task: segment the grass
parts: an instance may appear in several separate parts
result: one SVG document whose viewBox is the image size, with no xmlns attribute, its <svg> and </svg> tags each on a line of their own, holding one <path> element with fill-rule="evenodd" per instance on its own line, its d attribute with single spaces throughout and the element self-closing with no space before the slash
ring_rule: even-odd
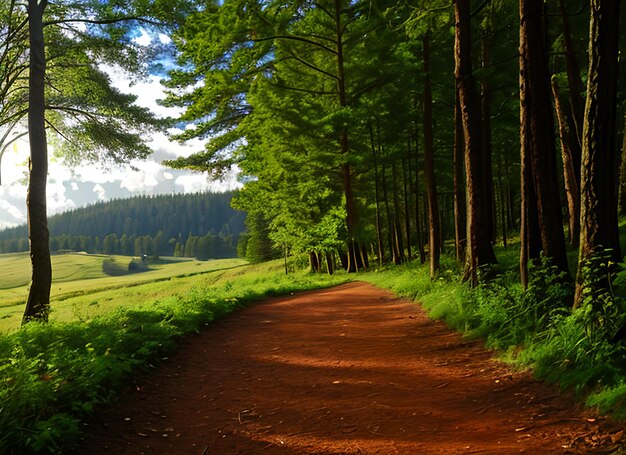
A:
<svg viewBox="0 0 626 455">
<path fill-rule="evenodd" d="M 103 277 L 92 262 L 104 260 L 97 257 L 75 259 L 77 271 L 72 272 L 72 261 L 60 266 L 59 292 L 54 299 L 50 325 L 31 324 L 19 330 L 10 330 L 0 337 L 0 453 L 63 453 L 80 434 L 80 421 L 96 412 L 99 406 L 114 399 L 116 393 L 137 369 L 144 369 L 173 350 L 180 336 L 195 331 L 236 309 L 262 297 L 334 285 L 356 278 L 389 289 L 397 295 L 420 302 L 433 318 L 443 319 L 452 327 L 471 337 L 483 337 L 489 346 L 499 349 L 503 359 L 520 368 L 532 368 L 538 377 L 574 389 L 587 398 L 588 404 L 618 417 L 626 417 L 626 348 L 624 340 L 611 340 L 617 329 L 624 325 L 626 272 L 620 272 L 614 283 L 615 295 L 603 288 L 589 291 L 580 309 L 571 311 L 571 287 L 553 267 L 544 263 L 532 269 L 530 285 L 526 291 L 518 284 L 517 265 L 518 244 L 505 249 L 497 249 L 498 264 L 482 271 L 485 280 L 475 289 L 459 281 L 459 267 L 454 259 L 443 255 L 441 272 L 435 280 L 429 279 L 427 266 L 416 262 L 350 276 L 341 272 L 332 276 L 300 272 L 285 275 L 280 261 L 256 265 L 243 265 L 239 262 L 217 261 L 199 264 L 192 261 L 155 266 L 153 271 L 119 277 Z M 0 266 L 13 267 L 23 256 L 0 257 Z M 601 258 L 589 267 L 592 273 L 604 273 L 605 261 Z M 2 306 L 1 311 L 22 311 L 16 304 Z M 7 281 L 20 284 L 16 272 Z M 71 282 L 71 276 L 82 278 Z"/>
<path fill-rule="evenodd" d="M 496 252 L 500 263 L 483 272 L 489 278 L 473 289 L 459 281 L 459 270 L 454 260 L 448 257 L 442 260 L 442 268 L 436 280 L 430 280 L 427 265 L 412 263 L 378 272 L 363 274 L 360 278 L 390 290 L 400 296 L 419 301 L 433 318 L 442 319 L 450 326 L 471 338 L 484 338 L 488 347 L 499 349 L 499 357 L 515 368 L 531 369 L 537 378 L 559 384 L 562 388 L 574 390 L 589 405 L 620 419 L 626 418 L 626 336 L 620 334 L 626 330 L 626 264 L 621 264 L 622 271 L 616 274 L 612 286 L 586 287 L 581 307 L 572 310 L 573 292 L 571 283 L 555 268 L 546 263 L 531 267 L 529 288 L 525 291 L 519 284 L 517 248 L 505 250 L 499 248 Z M 610 263 L 600 256 L 585 267 L 592 277 L 607 276 Z"/>
<path fill-rule="evenodd" d="M 214 261 L 214 269 L 220 264 L 224 268 L 192 275 L 164 278 L 166 267 L 153 276 L 162 278 L 129 287 L 121 286 L 105 291 L 92 283 L 105 278 L 81 279 L 76 285 L 90 288 L 88 294 L 69 297 L 54 303 L 51 322 L 47 324 L 31 323 L 23 328 L 0 334 L 0 453 L 67 453 L 80 435 L 83 420 L 94 414 L 100 406 L 111 401 L 137 370 L 145 370 L 175 349 L 178 340 L 185 334 L 195 332 L 228 313 L 263 297 L 335 285 L 350 279 L 345 273 L 332 276 L 307 274 L 303 272 L 285 275 L 280 261 L 266 264 L 236 266 L 236 262 Z M 189 272 L 197 270 L 188 264 L 180 270 Z"/>
<path fill-rule="evenodd" d="M 51 291 L 51 319 L 61 321 L 91 317 L 102 314 L 116 307 L 143 302 L 145 298 L 159 298 L 159 292 L 167 294 L 169 286 L 181 278 L 246 265 L 246 261 L 239 259 L 229 259 L 205 261 L 173 259 L 152 264 L 147 271 L 120 276 L 108 276 L 103 271 L 102 262 L 110 256 L 73 253 L 53 256 L 53 283 Z M 20 323 L 28 290 L 30 266 L 28 253 L 0 255 L 0 268 L 3 272 L 0 282 L 0 333 L 17 329 Z M 113 258 L 120 263 L 125 264 L 129 263 L 130 257 L 117 256 Z"/>
</svg>

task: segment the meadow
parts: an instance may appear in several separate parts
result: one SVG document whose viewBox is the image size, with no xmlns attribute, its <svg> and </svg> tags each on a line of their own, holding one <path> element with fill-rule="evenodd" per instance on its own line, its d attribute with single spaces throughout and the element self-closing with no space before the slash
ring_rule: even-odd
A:
<svg viewBox="0 0 626 455">
<path fill-rule="evenodd" d="M 128 264 L 131 258 L 124 256 L 93 255 L 78 253 L 67 253 L 52 255 L 53 273 L 53 285 L 51 291 L 51 320 L 58 321 L 85 320 L 108 312 L 117 307 L 137 305 L 149 299 L 154 300 L 167 296 L 186 292 L 193 286 L 194 280 L 182 280 L 181 278 L 244 266 L 247 262 L 241 259 L 229 259 L 201 261 L 183 258 L 167 258 L 148 265 L 148 270 L 117 276 L 107 275 L 103 269 L 103 262 L 110 258 L 121 266 Z M 30 277 L 30 261 L 28 253 L 0 254 L 0 269 L 3 273 L 0 277 L 0 333 L 19 328 L 27 296 Z"/>
</svg>

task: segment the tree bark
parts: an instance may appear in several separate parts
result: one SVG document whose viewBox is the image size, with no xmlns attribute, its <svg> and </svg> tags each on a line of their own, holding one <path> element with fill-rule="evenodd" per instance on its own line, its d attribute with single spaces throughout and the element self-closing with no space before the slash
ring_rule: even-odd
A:
<svg viewBox="0 0 626 455">
<path fill-rule="evenodd" d="M 400 264 L 405 261 L 403 241 L 402 228 L 400 217 L 401 210 L 398 187 L 397 185 L 398 179 L 397 163 L 395 159 L 392 162 L 392 181 L 394 204 L 394 242 L 395 246 L 394 250 L 395 254 L 394 260 L 394 264 Z"/>
<path fill-rule="evenodd" d="M 619 0 L 590 0 L 591 9 L 589 47 L 589 67 L 587 85 L 587 96 L 584 119 L 581 176 L 581 231 L 575 299 L 574 306 L 580 306 L 583 284 L 582 269 L 585 262 L 599 249 L 610 250 L 613 261 L 620 261 L 621 255 L 618 232 L 617 215 L 617 169 L 618 161 L 616 129 L 618 62 L 618 34 L 614 32 L 619 29 Z"/>
<path fill-rule="evenodd" d="M 528 155 L 530 168 L 526 177 L 530 179 L 536 196 L 537 216 L 539 224 L 543 254 L 552 261 L 561 270 L 568 273 L 568 266 L 562 222 L 558 182 L 557 178 L 552 109 L 550 102 L 551 92 L 547 60 L 547 50 L 543 28 L 543 0 L 520 0 L 520 105 L 522 154 Z M 524 221 L 528 222 L 532 215 L 528 210 Z M 527 205 L 526 210 L 531 206 Z"/>
<path fill-rule="evenodd" d="M 380 205 L 380 193 L 379 182 L 378 161 L 376 153 L 376 146 L 374 140 L 373 126 L 369 122 L 370 142 L 373 159 L 375 179 L 375 212 L 376 222 L 377 244 L 377 251 L 379 267 L 382 267 L 384 259 L 384 246 L 381 220 Z"/>
<path fill-rule="evenodd" d="M 491 122 L 491 98 L 489 82 L 485 77 L 480 82 L 481 94 L 480 92 L 482 121 L 481 122 L 482 132 L 482 154 L 481 158 L 483 167 L 482 190 L 484 195 L 486 219 L 488 235 L 491 242 L 495 243 L 496 233 L 495 208 L 493 185 L 492 155 Z M 490 57 L 488 37 L 488 32 L 485 30 L 481 43 L 481 66 L 484 70 L 490 66 Z"/>
<path fill-rule="evenodd" d="M 571 142 L 571 136 L 567 133 L 563 111 L 561 106 L 557 79 L 553 77 L 551 82 L 553 96 L 559 131 L 559 135 L 561 146 L 561 154 L 562 158 L 564 183 L 568 208 L 568 225 L 569 243 L 573 246 L 578 246 L 580 234 L 580 201 L 579 182 L 575 171 L 575 167 L 570 146 Z"/>
<path fill-rule="evenodd" d="M 454 213 L 455 235 L 455 248 L 457 261 L 461 263 L 465 261 L 466 240 L 467 238 L 465 189 L 463 184 L 464 180 L 464 160 L 463 162 L 464 147 L 463 126 L 458 97 L 457 92 L 454 113 L 455 124 L 454 137 L 454 158 L 453 156 L 454 168 L 453 188 L 454 196 Z"/>
<path fill-rule="evenodd" d="M 569 93 L 570 109 L 568 119 L 569 119 L 570 141 L 570 151 L 576 177 L 577 185 L 580 183 L 580 172 L 584 107 L 585 103 L 583 97 L 584 88 L 579 67 L 576 59 L 576 55 L 569 23 L 568 14 L 565 7 L 564 0 L 559 0 L 560 9 L 563 27 L 563 36 L 565 48 L 566 65 Z"/>
<path fill-rule="evenodd" d="M 625 117 L 624 125 L 624 129 L 622 133 L 622 146 L 620 156 L 621 164 L 620 164 L 619 187 L 619 215 L 626 215 L 626 119 Z"/>
<path fill-rule="evenodd" d="M 462 117 L 464 136 L 467 206 L 467 247 L 465 271 L 463 276 L 463 280 L 469 280 L 472 286 L 476 286 L 478 282 L 478 271 L 481 266 L 496 262 L 494 251 L 489 236 L 486 220 L 489 215 L 486 211 L 485 196 L 482 189 L 483 171 L 482 159 L 481 116 L 475 81 L 472 68 L 471 45 L 471 23 L 470 2 L 463 0 L 454 0 L 455 26 L 455 77 Z"/>
<path fill-rule="evenodd" d="M 360 256 L 357 252 L 359 248 L 356 237 L 357 215 L 356 206 L 352 184 L 352 173 L 351 168 L 348 162 L 349 146 L 348 130 L 345 127 L 340 130 L 339 135 L 340 151 L 344 161 L 341 170 L 342 174 L 344 194 L 346 202 L 346 224 L 348 236 L 347 242 L 348 258 L 348 272 L 357 272 L 359 268 L 362 268 L 362 262 Z M 341 4 L 341 0 L 334 0 L 335 12 L 335 35 L 337 50 L 336 54 L 337 60 L 337 82 L 339 106 L 344 109 L 348 104 L 346 90 L 345 71 L 343 43 L 343 35 L 344 27 L 341 20 L 342 9 Z"/>
<path fill-rule="evenodd" d="M 408 164 L 407 165 L 408 158 L 404 156 L 402 160 L 403 182 L 404 208 L 404 222 L 405 226 L 407 255 L 409 261 L 412 260 L 411 235 L 410 194 L 410 176 L 407 176 L 408 168 L 407 170 Z M 407 145 L 407 156 L 410 156 L 410 141 Z"/>
<path fill-rule="evenodd" d="M 433 111 L 432 110 L 432 93 L 430 75 L 430 31 L 423 36 L 422 45 L 424 82 L 424 104 L 423 108 L 424 114 L 423 122 L 424 126 L 424 168 L 426 184 L 428 205 L 429 241 L 429 269 L 431 279 L 435 278 L 437 272 L 439 268 L 440 256 L 440 219 L 435 178 L 434 165 Z"/>
<path fill-rule="evenodd" d="M 415 180 L 415 223 L 417 240 L 420 257 L 420 263 L 425 264 L 425 251 L 422 233 L 422 218 L 420 212 L 420 197 L 419 190 L 420 186 L 419 173 L 419 155 L 418 136 L 418 132 L 415 131 Z"/>
<path fill-rule="evenodd" d="M 30 174 L 27 199 L 29 240 L 32 269 L 32 281 L 23 319 L 23 324 L 32 320 L 47 321 L 49 312 L 52 271 L 49 247 L 49 235 L 47 221 L 46 189 L 48 168 L 47 141 L 45 126 L 45 99 L 44 90 L 46 66 L 45 47 L 43 28 L 43 14 L 47 5 L 46 0 L 29 0 L 28 7 L 30 59 L 28 121 L 30 150 Z"/>
</svg>

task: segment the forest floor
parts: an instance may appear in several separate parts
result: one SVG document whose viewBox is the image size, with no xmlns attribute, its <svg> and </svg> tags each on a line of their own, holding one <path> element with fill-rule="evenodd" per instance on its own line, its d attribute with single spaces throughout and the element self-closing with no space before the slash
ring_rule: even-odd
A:
<svg viewBox="0 0 626 455">
<path fill-rule="evenodd" d="M 149 374 L 136 378 L 136 383 L 122 396 L 117 405 L 100 414 L 87 428 L 87 435 L 77 453 L 83 454 L 330 454 L 555 454 L 612 453 L 623 440 L 623 427 L 575 404 L 571 395 L 532 379 L 529 373 L 514 372 L 495 359 L 480 341 L 466 340 L 440 322 L 430 320 L 419 306 L 365 283 L 352 283 L 333 288 L 265 300 L 227 317 L 201 333 L 185 339 L 178 351 Z"/>
</svg>

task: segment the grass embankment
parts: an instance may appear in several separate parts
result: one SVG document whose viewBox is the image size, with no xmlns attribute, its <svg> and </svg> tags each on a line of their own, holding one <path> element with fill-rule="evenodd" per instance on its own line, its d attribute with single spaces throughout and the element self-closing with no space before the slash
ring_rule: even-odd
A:
<svg viewBox="0 0 626 455">
<path fill-rule="evenodd" d="M 285 275 L 278 262 L 255 266 L 246 266 L 142 284 L 137 286 L 93 293 L 53 303 L 52 322 L 47 325 L 32 323 L 21 329 L 0 335 L 0 453 L 63 453 L 80 434 L 82 427 L 81 421 L 94 413 L 98 406 L 113 399 L 117 392 L 132 381 L 132 376 L 140 370 L 148 369 L 174 349 L 179 338 L 185 334 L 194 332 L 246 303 L 267 296 L 335 285 L 349 279 L 345 274 L 331 276 L 300 273 Z M 81 280 L 77 285 L 85 286 L 92 280 Z M 227 262 L 221 262 L 224 266 L 233 267 Z"/>
<path fill-rule="evenodd" d="M 488 347 L 498 349 L 502 359 L 521 369 L 532 369 L 537 378 L 558 384 L 565 389 L 572 389 L 591 406 L 597 406 L 601 413 L 611 413 L 615 418 L 626 419 L 626 349 L 624 337 L 619 331 L 625 324 L 626 271 L 619 272 L 610 287 L 585 291 L 582 306 L 572 311 L 572 285 L 555 268 L 544 264 L 530 269 L 529 288 L 525 291 L 519 283 L 517 256 L 518 244 L 509 249 L 498 251 L 499 264 L 483 272 L 490 277 L 474 289 L 459 281 L 460 271 L 455 261 L 448 257 L 444 258 L 439 276 L 434 282 L 429 278 L 427 265 L 409 264 L 379 272 L 363 274 L 361 278 L 406 298 L 419 301 L 434 319 L 443 319 L 450 326 L 470 337 L 485 339 Z M 600 259 L 588 266 L 590 272 L 598 274 L 606 273 L 611 264 Z"/>
</svg>

